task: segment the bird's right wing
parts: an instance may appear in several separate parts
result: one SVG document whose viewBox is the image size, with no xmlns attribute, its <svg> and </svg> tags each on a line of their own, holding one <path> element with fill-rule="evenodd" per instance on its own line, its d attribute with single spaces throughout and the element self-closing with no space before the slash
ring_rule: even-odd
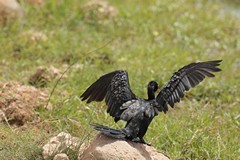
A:
<svg viewBox="0 0 240 160">
<path fill-rule="evenodd" d="M 214 74 L 210 73 L 212 72 L 218 72 L 222 70 L 218 68 L 217 68 L 222 60 L 214 60 L 216 61 L 212 61 L 193 63 L 187 65 L 175 72 L 168 83 L 164 86 L 158 95 L 156 99 L 157 103 L 159 104 L 158 109 L 159 111 L 163 111 L 166 113 L 168 109 L 168 104 L 172 107 L 174 107 L 174 103 L 179 102 L 180 102 L 180 98 L 184 97 L 184 92 L 189 90 L 189 89 L 194 87 L 202 81 L 206 76 L 209 77 L 214 77 Z"/>
<path fill-rule="evenodd" d="M 81 95 L 82 101 L 86 100 L 88 98 L 87 103 L 89 103 L 93 101 L 102 101 L 105 97 L 105 101 L 108 107 L 107 111 L 111 116 L 115 118 L 115 121 L 118 121 L 120 118 L 120 116 L 123 111 L 123 110 L 119 108 L 123 105 L 122 104 L 130 100 L 137 99 L 137 98 L 133 93 L 130 88 L 127 72 L 122 70 L 119 70 L 112 72 L 102 76 L 95 82 Z"/>
</svg>

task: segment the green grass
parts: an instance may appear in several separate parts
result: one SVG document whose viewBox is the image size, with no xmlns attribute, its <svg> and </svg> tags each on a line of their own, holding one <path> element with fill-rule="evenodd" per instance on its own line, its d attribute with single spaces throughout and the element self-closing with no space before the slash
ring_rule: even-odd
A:
<svg viewBox="0 0 240 160">
<path fill-rule="evenodd" d="M 162 113 L 152 122 L 145 138 L 149 142 L 160 151 L 165 153 L 174 159 L 182 157 L 188 159 L 240 159 L 240 139 L 239 135 L 240 129 L 240 100 L 239 96 L 240 88 L 239 80 L 240 76 L 240 17 L 232 13 L 231 9 L 240 12 L 239 4 L 232 3 L 228 6 L 227 2 L 209 1 L 205 0 L 201 1 L 185 0 L 181 1 L 163 0 L 158 0 L 147 2 L 143 0 L 123 1 L 108 1 L 119 10 L 118 16 L 112 19 L 103 21 L 85 21 L 82 7 L 86 1 L 61 1 L 49 1 L 43 6 L 38 8 L 22 3 L 25 14 L 24 19 L 21 25 L 9 20 L 7 25 L 1 25 L 0 40 L 0 81 L 16 80 L 27 84 L 28 77 L 33 74 L 38 66 L 54 66 L 63 70 L 63 64 L 70 64 L 79 58 L 78 64 L 83 66 L 78 69 L 70 69 L 67 73 L 68 77 L 60 81 L 51 99 L 54 108 L 51 112 L 43 109 L 36 111 L 43 122 L 51 126 L 51 131 L 47 134 L 41 129 L 36 131 L 31 129 L 16 132 L 12 132 L 4 123 L 0 123 L 0 135 L 8 135 L 11 142 L 0 136 L 0 159 L 41 159 L 41 147 L 49 137 L 62 131 L 66 131 L 80 138 L 88 136 L 87 142 L 95 133 L 88 124 L 92 122 L 96 122 L 114 127 L 122 127 L 124 123 L 115 124 L 110 116 L 106 113 L 106 107 L 104 103 L 96 103 L 86 104 L 80 101 L 79 97 L 87 87 L 101 75 L 117 69 L 123 69 L 128 70 L 132 89 L 139 97 L 146 97 L 146 86 L 149 81 L 155 79 L 162 85 L 168 81 L 174 71 L 187 64 L 194 61 L 202 61 L 218 59 L 223 59 L 221 66 L 222 72 L 216 74 L 215 78 L 206 80 L 190 92 L 187 97 L 173 109 L 170 109 L 166 115 Z M 41 32 L 47 36 L 47 40 L 32 41 L 26 33 L 30 30 Z M 50 92 L 56 81 L 49 83 L 48 88 Z M 106 46 L 94 52 L 88 52 L 103 46 L 109 42 Z M 67 95 L 60 95 L 64 91 Z"/>
</svg>

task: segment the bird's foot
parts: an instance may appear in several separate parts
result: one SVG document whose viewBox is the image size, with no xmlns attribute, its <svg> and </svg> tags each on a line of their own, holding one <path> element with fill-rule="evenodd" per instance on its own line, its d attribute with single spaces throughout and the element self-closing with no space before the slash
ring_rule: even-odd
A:
<svg viewBox="0 0 240 160">
<path fill-rule="evenodd" d="M 151 146 L 151 144 L 147 143 L 143 138 L 139 140 L 141 140 L 141 143 L 145 144 L 149 146 Z"/>
<path fill-rule="evenodd" d="M 151 146 L 151 144 L 145 142 L 145 140 L 143 138 L 141 139 L 137 137 L 137 138 L 132 139 L 133 142 L 137 143 L 141 143 L 145 144 L 149 146 Z"/>
</svg>

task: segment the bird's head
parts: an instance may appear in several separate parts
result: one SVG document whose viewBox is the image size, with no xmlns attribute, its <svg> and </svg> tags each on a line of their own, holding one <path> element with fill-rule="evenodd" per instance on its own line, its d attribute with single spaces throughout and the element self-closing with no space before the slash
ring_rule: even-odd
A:
<svg viewBox="0 0 240 160">
<path fill-rule="evenodd" d="M 148 100 L 150 100 L 155 99 L 155 95 L 154 94 L 159 88 L 158 83 L 154 81 L 150 81 L 148 84 Z"/>
<path fill-rule="evenodd" d="M 158 83 L 155 81 L 150 81 L 148 84 L 148 88 L 152 90 L 154 92 L 156 92 L 159 88 Z"/>
</svg>

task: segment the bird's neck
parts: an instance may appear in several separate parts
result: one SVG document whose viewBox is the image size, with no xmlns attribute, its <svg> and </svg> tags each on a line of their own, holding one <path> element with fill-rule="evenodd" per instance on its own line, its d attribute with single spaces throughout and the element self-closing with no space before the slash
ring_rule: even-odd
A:
<svg viewBox="0 0 240 160">
<path fill-rule="evenodd" d="M 148 100 L 152 100 L 155 99 L 155 95 L 153 89 L 149 87 L 148 88 Z"/>
</svg>

